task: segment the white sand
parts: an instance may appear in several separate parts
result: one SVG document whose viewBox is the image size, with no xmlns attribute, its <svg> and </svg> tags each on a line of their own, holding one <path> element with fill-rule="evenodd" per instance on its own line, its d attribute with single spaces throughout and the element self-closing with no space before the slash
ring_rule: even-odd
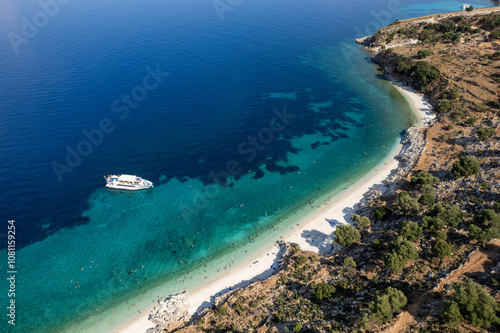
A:
<svg viewBox="0 0 500 333">
<path fill-rule="evenodd" d="M 389 188 L 382 183 L 394 169 L 398 168 L 399 162 L 394 158 L 401 149 L 401 144 L 375 170 L 365 176 L 355 184 L 332 199 L 330 203 L 321 206 L 303 222 L 291 228 L 288 235 L 276 240 L 281 240 L 299 244 L 302 249 L 322 253 L 331 253 L 333 249 L 333 234 L 336 225 L 349 223 L 349 217 L 366 192 L 375 188 L 380 188 L 383 194 Z M 278 248 L 274 245 L 261 252 L 215 281 L 195 291 L 190 293 L 190 310 L 193 314 L 199 309 L 210 305 L 214 295 L 219 296 L 220 294 L 239 287 L 243 287 L 254 281 L 261 280 L 273 274 L 276 265 Z M 396 87 L 405 97 L 421 120 L 425 127 L 436 118 L 432 112 L 432 107 L 421 94 L 408 87 L 403 87 L 395 83 Z M 128 333 L 136 333 L 143 332 L 154 326 L 148 319 L 149 313 L 143 315 L 124 327 L 120 328 L 115 332 Z"/>
</svg>

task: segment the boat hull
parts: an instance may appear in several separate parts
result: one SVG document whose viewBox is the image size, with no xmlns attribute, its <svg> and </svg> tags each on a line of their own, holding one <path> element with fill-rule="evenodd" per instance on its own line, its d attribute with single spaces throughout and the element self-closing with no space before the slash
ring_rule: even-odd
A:
<svg viewBox="0 0 500 333">
<path fill-rule="evenodd" d="M 109 183 L 105 185 L 108 188 L 120 190 L 131 191 L 135 191 L 148 189 L 152 187 L 152 185 L 144 186 L 134 186 L 130 185 L 116 184 Z"/>
</svg>

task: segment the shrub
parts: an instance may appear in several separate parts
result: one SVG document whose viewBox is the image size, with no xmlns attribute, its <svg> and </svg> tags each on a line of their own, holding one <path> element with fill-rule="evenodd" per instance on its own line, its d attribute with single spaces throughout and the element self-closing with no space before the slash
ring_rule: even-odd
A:
<svg viewBox="0 0 500 333">
<path fill-rule="evenodd" d="M 481 243 L 486 243 L 491 239 L 500 237 L 500 216 L 495 212 L 496 211 L 489 209 L 479 211 L 474 217 L 474 224 L 469 225 L 469 230 L 470 236 L 476 240 Z"/>
<path fill-rule="evenodd" d="M 470 281 L 456 286 L 456 291 L 454 299 L 459 308 L 461 315 L 471 323 L 474 327 L 489 327 L 493 324 L 500 324 L 500 318 L 498 318 L 496 313 L 500 311 L 500 307 L 493 297 L 492 297 L 480 286 Z"/>
<path fill-rule="evenodd" d="M 218 310 L 217 313 L 217 314 L 221 316 L 225 316 L 227 314 L 227 310 L 226 305 L 221 305 Z"/>
<path fill-rule="evenodd" d="M 404 224 L 399 233 L 400 236 L 407 240 L 411 242 L 414 242 L 418 240 L 422 235 L 422 228 L 418 226 L 415 222 L 409 221 Z"/>
<path fill-rule="evenodd" d="M 481 166 L 479 161 L 473 156 L 467 156 L 461 157 L 459 161 L 455 162 L 452 167 L 452 171 L 457 178 L 464 177 L 468 177 L 481 171 Z"/>
<path fill-rule="evenodd" d="M 439 183 L 440 179 L 437 177 L 431 176 L 433 175 L 428 172 L 424 171 L 419 171 L 411 176 L 411 183 L 413 184 L 428 185 L 433 185 Z"/>
<path fill-rule="evenodd" d="M 496 202 L 493 204 L 493 208 L 495 212 L 500 213 L 500 202 Z"/>
<path fill-rule="evenodd" d="M 349 256 L 344 259 L 344 266 L 347 267 L 351 267 L 356 268 L 357 266 L 357 264 L 352 257 Z"/>
<path fill-rule="evenodd" d="M 435 204 L 435 195 L 431 193 L 425 193 L 419 198 L 419 202 L 424 205 L 428 207 L 430 207 Z"/>
<path fill-rule="evenodd" d="M 468 5 L 466 8 L 466 11 L 469 12 L 473 11 L 473 6 L 472 5 Z"/>
<path fill-rule="evenodd" d="M 496 134 L 496 130 L 492 128 L 488 127 L 480 127 L 477 131 L 478 138 L 482 141 L 486 141 Z"/>
<path fill-rule="evenodd" d="M 451 327 L 455 327 L 461 322 L 463 318 L 460 312 L 459 306 L 456 302 L 452 301 L 445 305 L 445 310 L 442 315 L 442 318 L 445 324 L 449 325 Z"/>
<path fill-rule="evenodd" d="M 317 285 L 316 285 L 313 290 L 313 295 L 316 299 L 320 300 L 327 299 L 332 297 L 336 290 L 334 286 L 330 284 L 321 283 Z"/>
<path fill-rule="evenodd" d="M 355 223 L 356 223 L 356 227 L 359 229 L 362 229 L 370 226 L 371 224 L 371 223 L 368 217 L 364 216 L 362 217 L 358 215 L 351 214 L 351 221 Z"/>
<path fill-rule="evenodd" d="M 476 123 L 477 119 L 478 118 L 470 118 L 466 120 L 465 123 L 471 126 L 472 126 Z"/>
<path fill-rule="evenodd" d="M 387 266 L 392 270 L 396 272 L 400 272 L 407 264 L 408 260 L 412 260 L 418 258 L 418 253 L 412 243 L 402 237 L 398 237 L 395 243 L 392 244 L 392 252 L 388 254 L 384 257 L 384 261 Z"/>
<path fill-rule="evenodd" d="M 378 220 L 385 220 L 392 214 L 392 210 L 384 206 L 382 206 L 377 208 L 376 208 L 374 212 L 375 218 Z"/>
<path fill-rule="evenodd" d="M 293 332 L 297 332 L 295 333 L 301 332 L 303 326 L 301 322 L 297 322 L 294 326 L 293 328 Z"/>
<path fill-rule="evenodd" d="M 488 37 L 490 38 L 488 39 L 496 39 L 500 38 L 500 29 L 496 29 L 496 30 L 491 31 Z"/>
<path fill-rule="evenodd" d="M 407 304 L 407 299 L 403 292 L 397 289 L 390 287 L 388 287 L 383 295 L 377 296 L 376 301 L 371 303 L 370 302 L 371 317 L 376 320 L 379 320 L 383 322 L 387 322 L 391 320 L 394 312 L 400 312 L 403 307 Z"/>
<path fill-rule="evenodd" d="M 430 50 L 426 49 L 422 49 L 418 51 L 418 56 L 422 59 L 427 57 L 431 55 L 432 54 Z"/>
<path fill-rule="evenodd" d="M 412 68 L 411 76 L 414 78 L 419 87 L 426 87 L 430 83 L 440 79 L 440 75 L 438 71 L 432 67 L 430 63 L 426 61 L 418 61 Z"/>
<path fill-rule="evenodd" d="M 451 250 L 452 248 L 445 240 L 439 239 L 432 245 L 431 251 L 433 255 L 442 259 L 451 255 Z"/>
<path fill-rule="evenodd" d="M 451 227 L 455 227 L 462 222 L 462 210 L 457 206 L 449 204 L 436 204 L 426 213 L 422 221 L 422 226 L 425 230 L 432 231 L 437 231 L 442 229 L 446 226 Z"/>
<path fill-rule="evenodd" d="M 382 247 L 382 244 L 380 240 L 378 239 L 374 239 L 376 240 L 373 240 L 371 244 L 370 244 L 373 249 L 378 250 Z"/>
<path fill-rule="evenodd" d="M 350 225 L 341 225 L 336 228 L 335 232 L 335 238 L 334 240 L 335 244 L 340 245 L 349 245 L 353 243 L 355 241 L 360 241 L 361 237 L 359 231 Z"/>
<path fill-rule="evenodd" d="M 446 99 L 440 99 L 437 104 L 439 114 L 440 113 L 444 113 L 448 112 L 451 108 L 452 105 L 451 104 L 450 100 Z"/>
<path fill-rule="evenodd" d="M 412 198 L 408 192 L 404 191 L 402 191 L 399 195 L 398 200 L 396 204 L 396 209 L 401 212 L 405 214 L 409 213 L 410 214 L 414 214 L 418 213 L 419 209 L 418 201 L 416 199 Z"/>
<path fill-rule="evenodd" d="M 458 87 L 454 87 L 454 89 L 453 87 L 450 93 L 450 96 L 454 99 L 456 99 L 460 97 L 460 89 Z"/>
</svg>

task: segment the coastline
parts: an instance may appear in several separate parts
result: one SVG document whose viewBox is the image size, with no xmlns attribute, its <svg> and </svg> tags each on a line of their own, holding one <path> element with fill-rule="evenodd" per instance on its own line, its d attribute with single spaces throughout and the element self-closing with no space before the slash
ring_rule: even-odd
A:
<svg viewBox="0 0 500 333">
<path fill-rule="evenodd" d="M 264 247 L 265 250 L 260 251 L 232 270 L 216 280 L 189 293 L 189 315 L 193 315 L 199 310 L 212 304 L 213 298 L 231 290 L 244 287 L 256 281 L 272 276 L 280 258 L 276 246 L 276 241 L 282 241 L 290 243 L 297 243 L 302 249 L 324 254 L 330 254 L 337 249 L 333 244 L 333 233 L 337 224 L 348 224 L 350 215 L 356 211 L 368 193 L 387 193 L 393 191 L 395 187 L 391 180 L 396 180 L 404 164 L 399 157 L 406 153 L 407 147 L 398 142 L 384 160 L 375 168 L 360 179 L 349 188 L 332 197 L 329 202 L 319 206 L 299 223 L 292 227 L 271 245 Z M 413 111 L 419 119 L 419 127 L 428 127 L 435 118 L 430 103 L 421 95 L 409 87 L 403 86 L 389 77 L 394 86 L 405 98 Z M 112 331 L 114 332 L 129 333 L 143 332 L 155 326 L 148 318 L 151 311 L 148 311 Z"/>
</svg>

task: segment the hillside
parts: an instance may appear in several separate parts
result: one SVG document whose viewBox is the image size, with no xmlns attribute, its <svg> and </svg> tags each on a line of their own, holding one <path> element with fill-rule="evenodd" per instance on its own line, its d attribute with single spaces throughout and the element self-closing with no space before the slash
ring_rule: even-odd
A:
<svg viewBox="0 0 500 333">
<path fill-rule="evenodd" d="M 360 40 L 392 80 L 424 93 L 438 114 L 436 123 L 425 131 L 426 147 L 415 169 L 397 181 L 398 190 L 388 196 L 378 196 L 365 204 L 351 220 L 356 228 L 337 228 L 336 243 L 344 245 L 341 251 L 328 258 L 293 247 L 277 275 L 226 295 L 190 322 L 175 330 L 179 332 L 395 332 L 500 332 L 500 172 L 500 143 L 498 139 L 498 128 L 500 121 L 500 13 L 496 8 L 477 11 L 436 15 L 393 23 L 371 36 Z"/>
</svg>

